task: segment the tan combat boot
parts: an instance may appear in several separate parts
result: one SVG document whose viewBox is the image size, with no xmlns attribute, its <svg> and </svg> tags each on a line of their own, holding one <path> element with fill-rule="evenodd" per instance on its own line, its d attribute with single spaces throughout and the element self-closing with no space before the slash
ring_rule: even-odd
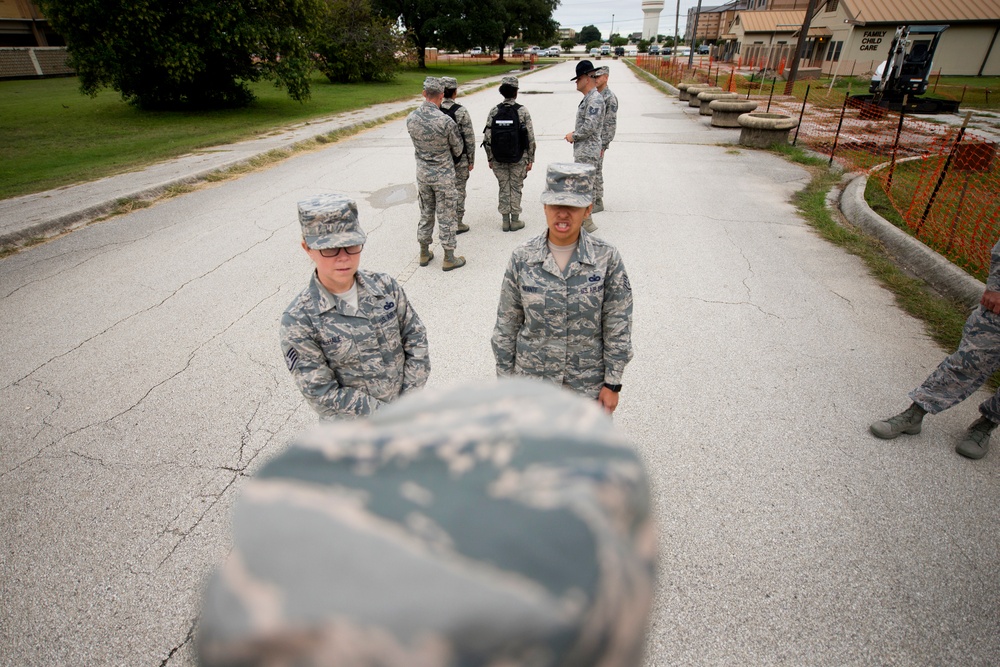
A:
<svg viewBox="0 0 1000 667">
<path fill-rule="evenodd" d="M 525 227 L 525 223 L 519 220 L 518 214 L 511 214 L 510 219 L 510 223 L 509 227 L 510 231 L 516 231 Z"/>
<path fill-rule="evenodd" d="M 453 249 L 445 249 L 444 259 L 442 265 L 442 271 L 449 271 L 464 266 L 466 263 L 465 257 L 461 256 L 455 257 Z"/>
<path fill-rule="evenodd" d="M 507 232 L 511 230 L 510 223 L 510 214 L 502 214 L 502 231 Z"/>
<path fill-rule="evenodd" d="M 420 266 L 427 266 L 434 256 L 432 252 L 429 247 L 429 244 L 420 243 L 420 253 L 419 262 Z"/>
<path fill-rule="evenodd" d="M 458 222 L 456 226 L 456 234 L 464 233 L 470 231 L 470 227 L 462 222 Z"/>
</svg>

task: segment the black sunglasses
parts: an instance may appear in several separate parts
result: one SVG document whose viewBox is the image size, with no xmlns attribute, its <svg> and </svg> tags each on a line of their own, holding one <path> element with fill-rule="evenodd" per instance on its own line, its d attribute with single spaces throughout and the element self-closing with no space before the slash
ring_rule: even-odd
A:
<svg viewBox="0 0 1000 667">
<path fill-rule="evenodd" d="M 361 253 L 364 246 L 363 245 L 358 245 L 343 247 L 318 249 L 321 256 L 329 258 L 338 256 L 342 250 L 349 255 L 356 255 Z"/>
</svg>

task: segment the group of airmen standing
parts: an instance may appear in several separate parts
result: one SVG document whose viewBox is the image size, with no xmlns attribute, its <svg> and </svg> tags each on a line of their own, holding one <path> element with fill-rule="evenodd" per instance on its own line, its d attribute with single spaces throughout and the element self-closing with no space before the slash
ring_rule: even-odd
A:
<svg viewBox="0 0 1000 667">
<path fill-rule="evenodd" d="M 632 292 L 623 261 L 616 248 L 586 231 L 602 195 L 601 161 L 613 134 L 617 98 L 606 88 L 607 70 L 583 61 L 577 67 L 577 87 L 584 95 L 570 141 L 576 162 L 548 164 L 542 197 L 547 230 L 514 250 L 504 275 L 491 342 L 499 383 L 421 392 L 430 374 L 427 331 L 399 282 L 387 274 L 359 269 L 365 241 L 354 199 L 327 193 L 297 202 L 303 248 L 315 266 L 309 283 L 284 311 L 279 332 L 282 351 L 293 380 L 322 421 L 312 433 L 291 444 L 247 483 L 235 510 L 233 551 L 207 587 L 199 629 L 198 654 L 202 666 L 283 665 L 378 667 L 501 665 L 637 667 L 641 662 L 644 633 L 655 584 L 656 541 L 646 477 L 638 456 L 603 415 L 615 412 L 625 367 L 631 359 Z M 425 102 L 406 119 L 418 162 L 420 265 L 427 265 L 436 220 L 445 272 L 465 265 L 455 253 L 457 235 L 470 229 L 463 220 L 466 182 L 475 165 L 475 135 L 467 109 L 455 103 L 456 80 L 428 78 L 423 87 Z M 505 100 L 490 111 L 482 143 L 498 185 L 503 232 L 521 230 L 521 186 L 536 157 L 530 113 L 516 102 L 518 79 L 509 75 L 499 87 Z"/>
<path fill-rule="evenodd" d="M 434 257 L 431 247 L 435 222 L 438 227 L 438 237 L 445 254 L 441 269 L 449 271 L 465 266 L 465 257 L 455 255 L 457 235 L 471 230 L 464 220 L 467 183 L 475 166 L 476 136 L 469 110 L 456 102 L 458 81 L 451 77 L 426 77 L 423 87 L 424 102 L 405 121 L 415 150 L 420 216 L 417 235 L 420 248 L 420 266 L 427 266 Z M 488 166 L 498 181 L 498 207 L 503 232 L 523 229 L 521 201 L 524 181 L 535 160 L 536 144 L 531 116 L 527 108 L 517 102 L 519 83 L 517 76 L 504 76 L 498 89 L 504 100 L 490 110 L 482 133 Z M 575 82 L 584 99 L 578 107 L 575 128 L 565 136 L 573 146 L 575 162 L 595 166 L 593 213 L 603 211 L 603 155 L 616 134 L 618 99 L 607 85 L 609 70 L 585 60 L 577 64 Z M 589 214 L 583 226 L 589 233 L 597 230 Z"/>
<path fill-rule="evenodd" d="M 573 80 L 584 97 L 578 109 L 575 129 L 565 137 L 573 145 L 576 162 L 549 164 L 542 198 L 547 230 L 515 249 L 503 279 L 492 343 L 498 376 L 528 376 L 544 379 L 595 400 L 610 414 L 616 409 L 625 366 L 632 357 L 631 334 L 632 294 L 624 263 L 616 248 L 589 233 L 592 212 L 602 201 L 601 162 L 615 131 L 616 96 L 607 89 L 607 69 L 581 60 Z M 316 267 L 308 286 L 293 300 L 282 317 L 280 341 L 285 362 L 303 396 L 323 418 L 364 416 L 428 382 L 430 367 L 426 329 L 399 283 L 387 274 L 358 270 L 365 239 L 354 200 L 342 194 L 320 195 L 298 203 L 303 248 Z M 466 181 L 475 164 L 475 135 L 467 109 L 455 103 L 456 80 L 428 77 L 423 84 L 424 101 L 405 121 L 415 149 L 420 210 L 418 234 L 422 267 L 434 258 L 430 248 L 435 220 L 444 254 L 444 271 L 464 266 L 465 258 L 455 255 L 456 235 L 469 230 L 463 219 Z M 535 140 L 529 112 L 517 102 L 518 78 L 507 75 L 499 88 L 505 100 L 492 109 L 483 135 L 488 163 L 498 180 L 502 231 L 519 231 L 523 180 L 534 162 Z"/>
</svg>

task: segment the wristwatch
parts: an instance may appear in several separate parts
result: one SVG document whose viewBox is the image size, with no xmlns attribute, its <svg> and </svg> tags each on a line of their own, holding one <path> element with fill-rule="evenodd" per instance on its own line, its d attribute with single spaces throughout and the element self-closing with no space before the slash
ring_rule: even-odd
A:
<svg viewBox="0 0 1000 667">
<path fill-rule="evenodd" d="M 622 388 L 621 384 L 614 385 L 606 383 L 604 383 L 604 387 L 615 393 L 619 393 Z"/>
</svg>

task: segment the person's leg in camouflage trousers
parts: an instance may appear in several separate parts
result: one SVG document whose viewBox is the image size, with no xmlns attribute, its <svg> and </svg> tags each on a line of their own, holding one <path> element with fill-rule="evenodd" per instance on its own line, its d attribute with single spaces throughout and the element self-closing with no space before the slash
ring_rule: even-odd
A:
<svg viewBox="0 0 1000 667">
<path fill-rule="evenodd" d="M 596 167 L 594 198 L 594 212 L 598 212 L 603 211 L 603 196 L 604 192 L 603 171 L 603 165 L 604 157 L 602 154 L 598 159 Z"/>
<path fill-rule="evenodd" d="M 420 213 L 417 231 L 418 242 L 421 248 L 421 257 L 420 262 L 421 266 L 426 266 L 433 257 L 433 253 L 428 249 L 433 241 L 433 231 L 435 219 L 435 212 L 437 205 L 434 186 L 418 182 L 417 188 Z"/>
<path fill-rule="evenodd" d="M 468 226 L 464 224 L 465 206 L 467 191 L 467 185 L 470 175 L 468 168 L 467 162 L 464 160 L 456 165 L 456 233 L 459 234 L 469 230 Z"/>
<path fill-rule="evenodd" d="M 519 218 L 522 211 L 521 204 L 523 184 L 527 174 L 527 163 L 525 158 L 516 163 L 493 163 L 493 170 L 499 184 L 499 202 L 498 209 L 503 219 L 503 231 L 515 231 L 523 228 L 524 224 Z"/>
<path fill-rule="evenodd" d="M 464 257 L 458 257 L 454 255 L 456 244 L 456 230 L 457 224 L 456 217 L 457 191 L 453 182 L 448 182 L 433 186 L 435 191 L 436 211 L 438 226 L 438 237 L 445 254 L 442 266 L 443 270 L 448 271 L 462 266 L 466 263 Z"/>
<path fill-rule="evenodd" d="M 595 167 L 595 170 L 599 169 L 600 159 L 600 155 L 575 155 L 575 162 L 586 164 L 589 164 Z M 584 219 L 583 224 L 584 229 L 589 232 L 595 232 L 598 228 L 593 221 L 592 215 L 591 215 Z M 596 203 L 596 188 L 595 186 L 594 200 Z"/>
</svg>

